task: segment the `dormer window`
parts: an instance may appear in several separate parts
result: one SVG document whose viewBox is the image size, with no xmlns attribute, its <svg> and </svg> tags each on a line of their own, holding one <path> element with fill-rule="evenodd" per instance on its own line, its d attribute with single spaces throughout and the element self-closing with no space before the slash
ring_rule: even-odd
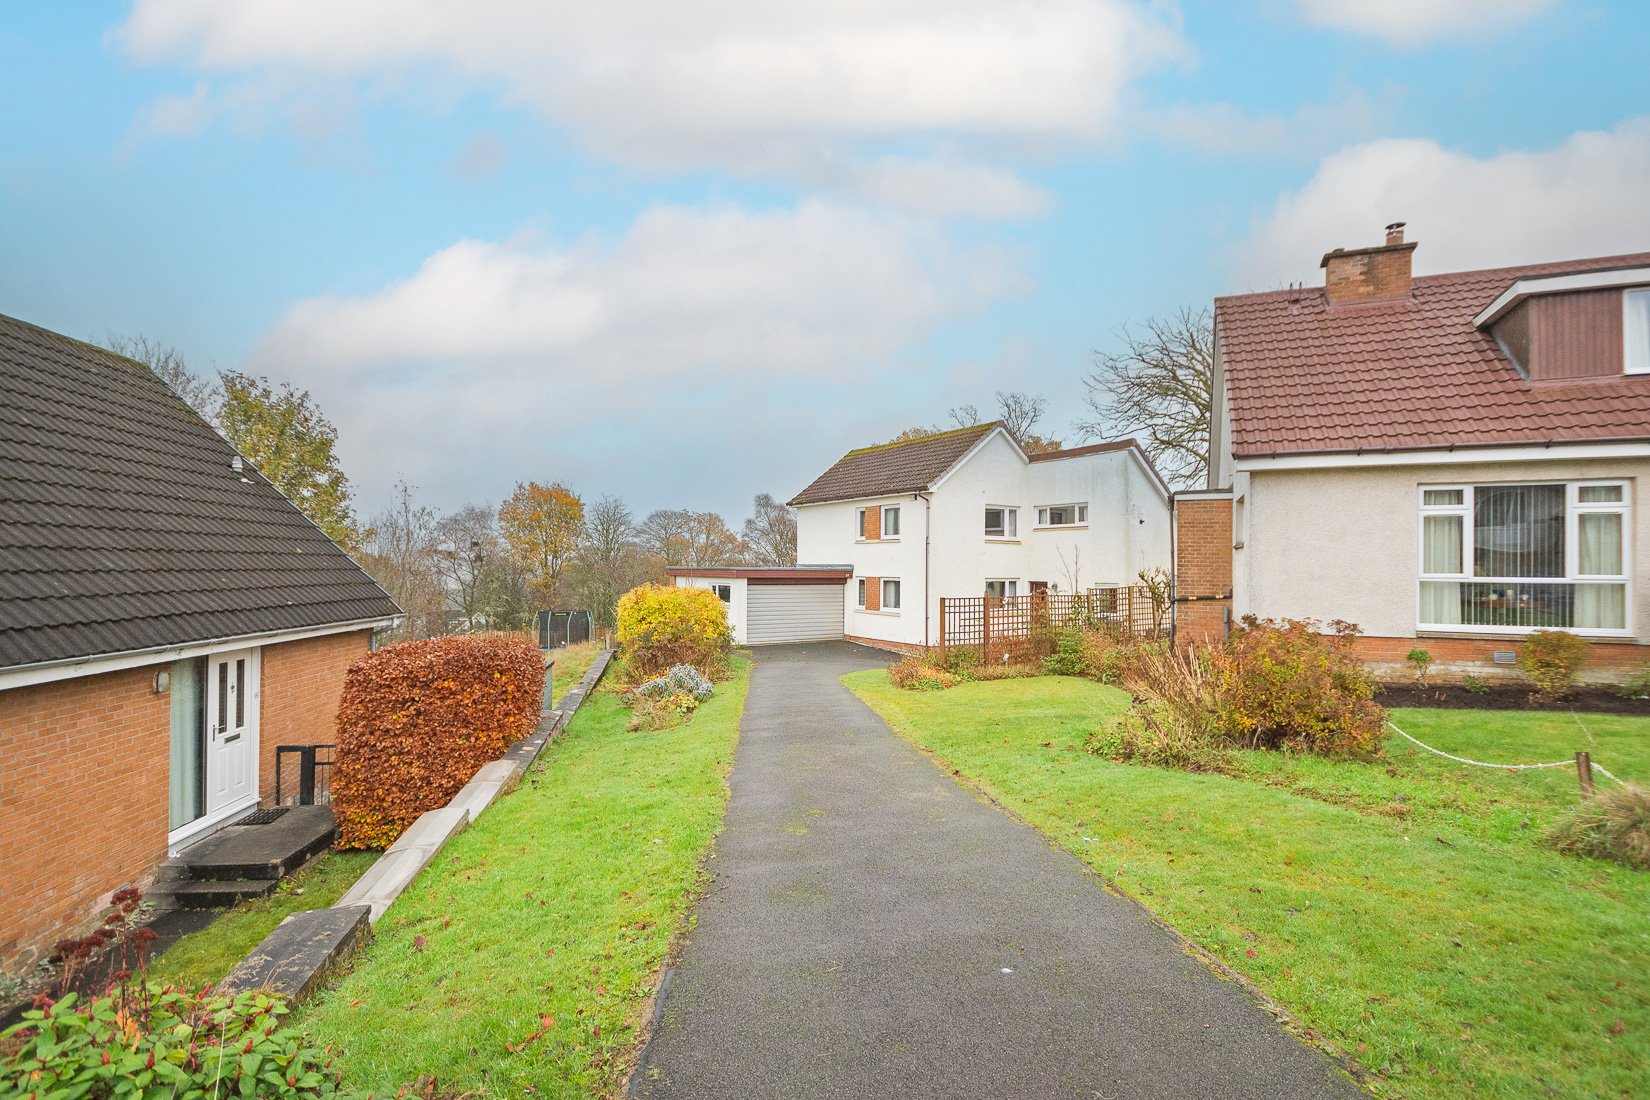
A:
<svg viewBox="0 0 1650 1100">
<path fill-rule="evenodd" d="M 1622 304 L 1624 316 L 1624 371 L 1628 374 L 1650 374 L 1650 287 L 1624 291 Z"/>
</svg>

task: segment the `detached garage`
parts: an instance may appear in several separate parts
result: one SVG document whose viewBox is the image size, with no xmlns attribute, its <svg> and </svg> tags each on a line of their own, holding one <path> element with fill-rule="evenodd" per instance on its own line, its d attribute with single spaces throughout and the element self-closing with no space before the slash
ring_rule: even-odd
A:
<svg viewBox="0 0 1650 1100">
<path fill-rule="evenodd" d="M 845 635 L 846 585 L 852 573 L 850 565 L 779 567 L 671 567 L 668 571 L 678 586 L 709 588 L 724 601 L 736 643 L 747 645 L 840 640 Z"/>
</svg>

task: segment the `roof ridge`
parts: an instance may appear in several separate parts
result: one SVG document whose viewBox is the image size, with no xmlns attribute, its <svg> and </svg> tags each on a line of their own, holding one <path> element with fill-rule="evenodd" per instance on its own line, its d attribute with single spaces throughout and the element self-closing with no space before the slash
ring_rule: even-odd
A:
<svg viewBox="0 0 1650 1100">
<path fill-rule="evenodd" d="M 956 437 L 963 434 L 1001 426 L 1007 428 L 1003 421 L 997 420 L 956 428 L 932 432 L 909 439 L 895 440 L 853 449 L 843 455 L 845 459 L 935 440 Z"/>
<path fill-rule="evenodd" d="M 1475 268 L 1413 276 L 1413 284 L 1433 284 L 1443 281 L 1492 276 L 1519 277 L 1520 273 L 1528 273 L 1543 269 L 1564 269 L 1553 273 L 1573 273 L 1650 264 L 1650 250 L 1563 260 L 1553 260 L 1524 264 Z M 1219 295 L 1214 298 L 1216 303 L 1296 295 L 1315 295 L 1322 291 L 1322 285 L 1304 286 Z"/>
</svg>

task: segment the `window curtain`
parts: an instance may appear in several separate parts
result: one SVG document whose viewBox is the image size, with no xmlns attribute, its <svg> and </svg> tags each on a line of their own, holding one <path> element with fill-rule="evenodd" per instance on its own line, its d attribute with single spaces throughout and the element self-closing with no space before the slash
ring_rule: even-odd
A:
<svg viewBox="0 0 1650 1100">
<path fill-rule="evenodd" d="M 1434 515 L 1423 518 L 1423 549 L 1422 572 L 1429 574 L 1458 574 L 1462 572 L 1462 543 L 1463 517 L 1459 515 Z M 1421 581 L 1420 619 L 1423 624 L 1448 625 L 1461 623 L 1461 583 L 1456 581 L 1429 581 Z"/>
<path fill-rule="evenodd" d="M 1462 600 L 1461 583 L 1457 581 L 1421 581 L 1420 622 L 1429 625 L 1452 625 L 1462 623 L 1461 604 Z"/>
<path fill-rule="evenodd" d="M 1584 575 L 1618 576 L 1623 574 L 1622 515 L 1618 513 L 1583 513 L 1578 518 L 1579 572 Z"/>
<path fill-rule="evenodd" d="M 1596 583 L 1578 583 L 1575 588 L 1574 627 L 1582 629 L 1624 629 L 1626 624 L 1626 584 Z"/>
<path fill-rule="evenodd" d="M 204 810 L 202 706 L 204 659 L 177 661 L 170 667 L 170 742 L 169 813 L 170 829 L 177 829 L 200 817 Z"/>
</svg>

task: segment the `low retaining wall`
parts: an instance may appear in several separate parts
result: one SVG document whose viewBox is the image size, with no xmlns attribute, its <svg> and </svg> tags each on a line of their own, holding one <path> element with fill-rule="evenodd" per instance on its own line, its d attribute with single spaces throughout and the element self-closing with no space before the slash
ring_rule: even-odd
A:
<svg viewBox="0 0 1650 1100">
<path fill-rule="evenodd" d="M 543 749 L 559 735 L 603 676 L 613 655 L 611 650 L 602 652 L 577 685 L 568 691 L 556 708 L 541 710 L 541 721 L 532 735 L 513 745 L 500 759 L 483 766 L 445 807 L 422 814 L 332 908 L 292 913 L 230 973 L 218 987 L 223 992 L 265 988 L 295 1003 L 315 992 L 329 973 L 372 938 L 370 928 L 450 840 L 477 818 L 497 797 L 512 790 Z"/>
</svg>

